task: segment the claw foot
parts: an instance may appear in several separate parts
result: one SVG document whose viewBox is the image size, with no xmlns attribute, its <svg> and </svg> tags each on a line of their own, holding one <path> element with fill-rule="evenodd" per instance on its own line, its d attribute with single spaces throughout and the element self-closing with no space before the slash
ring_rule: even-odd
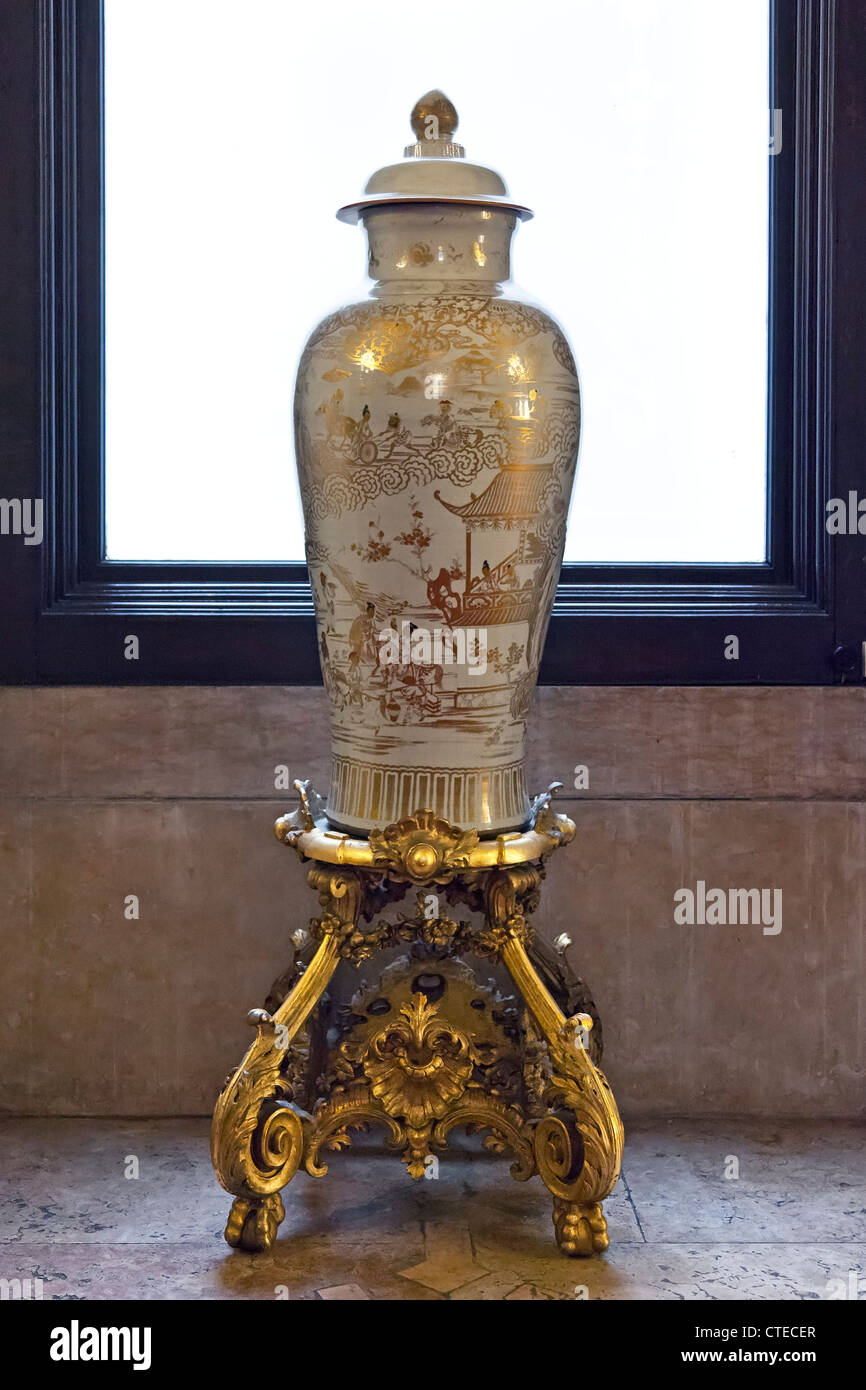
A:
<svg viewBox="0 0 866 1390">
<path fill-rule="evenodd" d="M 225 1231 L 225 1239 L 230 1246 L 251 1252 L 262 1253 L 272 1246 L 279 1225 L 285 1217 L 285 1209 L 279 1193 L 256 1198 L 236 1197 L 232 1205 Z"/>
<path fill-rule="evenodd" d="M 557 1244 L 564 1254 L 571 1257 L 584 1257 L 605 1251 L 610 1245 L 601 1203 L 585 1204 L 554 1198 L 553 1218 Z"/>
</svg>

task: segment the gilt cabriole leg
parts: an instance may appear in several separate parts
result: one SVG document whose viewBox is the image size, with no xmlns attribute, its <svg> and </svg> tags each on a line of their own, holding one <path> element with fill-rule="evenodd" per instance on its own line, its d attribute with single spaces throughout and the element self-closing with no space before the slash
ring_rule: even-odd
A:
<svg viewBox="0 0 866 1390">
<path fill-rule="evenodd" d="M 311 922 L 311 930 L 320 943 L 315 956 L 279 1008 L 272 1014 L 258 1008 L 249 1014 L 257 1036 L 237 1070 L 230 1076 L 215 1106 L 211 1134 L 211 1156 L 220 1184 L 235 1197 L 224 1235 L 230 1245 L 254 1252 L 269 1249 L 285 1213 L 280 1193 L 297 1171 L 304 1151 L 304 1122 L 292 1105 L 291 1086 L 281 1071 L 288 1047 L 316 1005 L 334 973 L 344 942 L 356 931 L 364 894 L 362 877 L 351 870 L 316 864 L 307 875 L 312 886 L 318 889 L 324 914 Z"/>
<path fill-rule="evenodd" d="M 524 902 L 536 895 L 541 873 L 534 864 L 493 870 L 485 886 L 486 930 L 501 938 L 501 956 L 546 1041 L 552 1070 L 543 1097 L 550 1110 L 535 1125 L 533 1144 L 537 1170 L 554 1199 L 554 1226 L 558 1246 L 568 1256 L 585 1256 L 605 1250 L 610 1245 L 601 1204 L 619 1179 L 624 1133 L 616 1103 L 602 1071 L 593 1065 L 586 1047 L 592 1020 L 580 1012 L 568 1020 L 539 979 L 525 950 L 529 932 L 523 909 Z"/>
</svg>

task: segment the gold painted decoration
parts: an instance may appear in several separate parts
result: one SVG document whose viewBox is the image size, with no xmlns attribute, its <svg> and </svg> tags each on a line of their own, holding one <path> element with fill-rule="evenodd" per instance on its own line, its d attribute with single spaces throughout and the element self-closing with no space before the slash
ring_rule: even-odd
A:
<svg viewBox="0 0 866 1390">
<path fill-rule="evenodd" d="M 368 240 L 369 297 L 331 313 L 312 331 L 299 364 L 294 405 L 296 455 L 323 678 L 330 705 L 332 768 L 326 815 L 333 826 L 355 836 L 401 821 L 422 805 L 450 823 L 472 826 L 482 836 L 524 829 L 531 819 L 524 774 L 524 731 L 561 564 L 580 436 L 580 390 L 572 353 L 558 324 L 544 310 L 513 295 L 509 286 L 511 235 L 529 210 L 511 201 L 498 174 L 463 159 L 463 146 L 433 134 L 408 146 L 405 161 L 377 171 L 362 199 L 340 211 L 346 221 L 361 221 Z M 454 108 L 440 92 L 433 95 L 428 116 Z"/>
</svg>

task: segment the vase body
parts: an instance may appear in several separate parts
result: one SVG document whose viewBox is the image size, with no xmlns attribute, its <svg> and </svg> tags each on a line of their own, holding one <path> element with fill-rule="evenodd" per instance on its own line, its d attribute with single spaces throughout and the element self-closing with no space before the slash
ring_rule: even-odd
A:
<svg viewBox="0 0 866 1390">
<path fill-rule="evenodd" d="M 369 243 L 370 297 L 330 315 L 313 331 L 300 361 L 295 398 L 296 449 L 323 678 L 330 705 L 333 766 L 326 814 L 336 828 L 363 833 L 428 807 L 451 823 L 491 834 L 524 827 L 530 810 L 523 768 L 525 727 L 561 564 L 579 443 L 579 385 L 572 353 L 559 327 L 545 312 L 508 294 L 510 243 L 517 216 L 512 211 L 442 203 L 371 208 L 362 216 Z"/>
</svg>

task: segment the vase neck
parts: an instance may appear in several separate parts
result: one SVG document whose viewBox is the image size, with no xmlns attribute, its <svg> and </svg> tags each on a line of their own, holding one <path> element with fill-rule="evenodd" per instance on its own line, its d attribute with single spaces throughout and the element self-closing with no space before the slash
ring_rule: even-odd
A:
<svg viewBox="0 0 866 1390">
<path fill-rule="evenodd" d="M 444 204 L 402 205 L 368 210 L 363 219 L 368 238 L 368 272 L 379 288 L 392 292 L 421 289 L 433 293 L 470 284 L 479 292 L 495 294 L 499 283 L 510 279 L 510 246 L 517 219 L 513 213 L 473 206 Z"/>
</svg>

